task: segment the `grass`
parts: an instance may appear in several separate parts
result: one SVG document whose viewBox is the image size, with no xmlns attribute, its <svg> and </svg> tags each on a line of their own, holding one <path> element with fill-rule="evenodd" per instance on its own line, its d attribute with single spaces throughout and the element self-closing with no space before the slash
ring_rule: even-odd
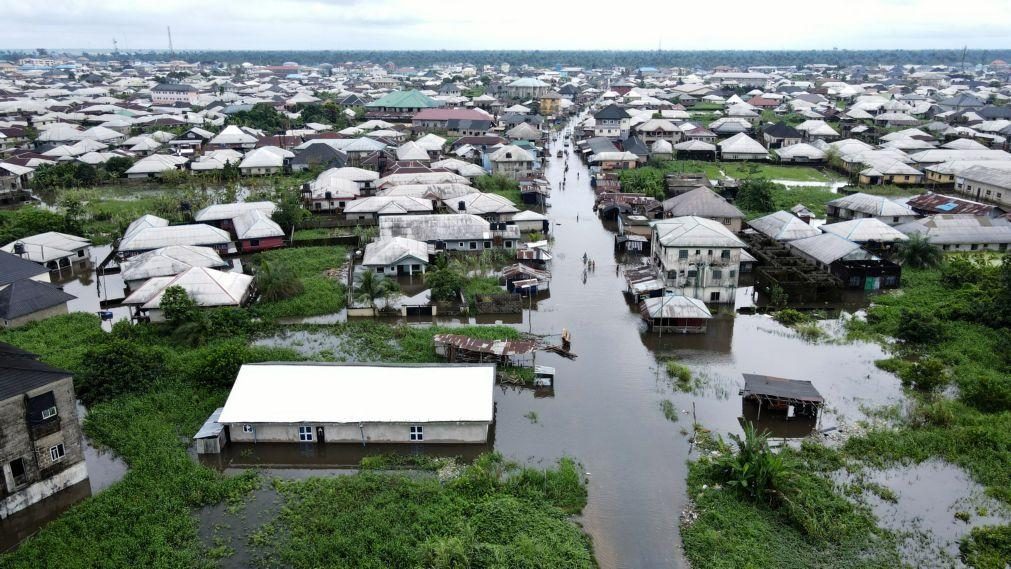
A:
<svg viewBox="0 0 1011 569">
<path fill-rule="evenodd" d="M 555 469 L 541 470 L 518 467 L 493 454 L 483 456 L 453 479 L 444 482 L 435 478 L 372 474 L 367 472 L 352 476 L 273 482 L 285 501 L 279 518 L 263 534 L 277 536 L 273 550 L 262 565 L 268 567 L 358 567 L 362 568 L 411 567 L 595 567 L 589 542 L 578 526 L 566 518 L 584 507 L 587 493 L 579 470 L 573 461 L 563 458 Z"/>
<path fill-rule="evenodd" d="M 328 228 L 310 228 L 306 229 L 297 229 L 293 235 L 293 241 L 322 239 L 334 236 L 333 230 Z"/>
<path fill-rule="evenodd" d="M 768 179 L 813 182 L 824 182 L 829 183 L 838 181 L 838 177 L 834 176 L 816 168 L 808 166 L 798 166 L 764 163 L 753 163 L 758 165 L 757 175 Z M 745 162 L 723 162 L 719 164 L 728 176 L 739 179 L 745 178 L 748 174 Z"/>
<path fill-rule="evenodd" d="M 481 295 L 493 295 L 502 294 L 506 292 L 500 284 L 498 277 L 471 277 L 466 279 L 466 284 L 464 288 L 464 293 L 467 298 L 471 299 Z"/>
<path fill-rule="evenodd" d="M 794 205 L 801 203 L 814 213 L 816 217 L 825 217 L 827 202 L 839 198 L 839 194 L 833 193 L 829 189 L 821 187 L 787 187 L 777 184 L 772 191 L 773 202 L 775 210 L 784 210 L 789 211 Z M 765 215 L 762 213 L 755 216 Z"/>
<path fill-rule="evenodd" d="M 1011 409 L 1001 406 L 1011 389 L 1011 360 L 1008 350 L 1009 330 L 987 326 L 970 312 L 981 300 L 980 286 L 971 284 L 954 289 L 942 283 L 940 270 L 907 268 L 903 271 L 901 291 L 876 297 L 866 321 L 852 320 L 847 327 L 851 337 L 886 340 L 899 334 L 906 310 L 918 310 L 937 316 L 940 339 L 921 346 L 888 343 L 894 357 L 883 362 L 881 368 L 898 371 L 908 362 L 931 357 L 941 360 L 959 393 L 959 399 L 953 400 L 938 394 L 912 391 L 916 404 L 895 429 L 878 429 L 847 443 L 848 453 L 865 456 L 876 465 L 906 460 L 921 461 L 935 456 L 964 468 L 995 497 L 1011 505 Z"/>
<path fill-rule="evenodd" d="M 889 197 L 905 197 L 917 195 L 923 192 L 922 188 L 912 187 L 905 187 L 893 185 L 874 185 L 870 186 L 858 186 L 856 190 L 866 194 Z"/>
<path fill-rule="evenodd" d="M 335 277 L 327 274 L 328 271 L 335 271 L 345 264 L 346 251 L 341 247 L 304 247 L 279 249 L 260 253 L 257 258 L 272 262 L 285 264 L 293 270 L 302 282 L 304 289 L 302 293 L 294 297 L 275 301 L 259 302 L 253 306 L 253 312 L 264 319 L 273 319 L 289 317 L 305 317 L 339 312 L 346 305 L 346 286 Z"/>
<path fill-rule="evenodd" d="M 186 380 L 192 364 L 203 350 L 166 345 L 166 352 L 173 355 L 165 376 L 147 393 L 123 395 L 90 408 L 84 430 L 95 444 L 113 449 L 131 467 L 123 480 L 75 506 L 11 554 L 0 556 L 1 567 L 197 567 L 211 566 L 198 539 L 193 509 L 226 500 L 239 501 L 259 483 L 254 472 L 227 478 L 193 461 L 186 452 L 189 439 L 215 407 L 222 405 L 227 393 L 223 388 L 198 385 Z M 75 372 L 83 367 L 87 348 L 106 340 L 97 317 L 89 314 L 72 314 L 52 318 L 0 334 L 0 340 L 39 354 L 44 361 Z M 134 342 L 158 343 L 155 333 L 135 336 Z"/>
<path fill-rule="evenodd" d="M 698 516 L 694 521 L 682 522 L 681 533 L 687 559 L 694 569 L 717 569 L 775 567 L 786 568 L 827 567 L 850 568 L 887 568 L 901 566 L 894 537 L 876 527 L 873 517 L 865 508 L 851 504 L 836 492 L 815 457 L 808 458 L 804 452 L 783 451 L 796 454 L 800 465 L 796 470 L 793 483 L 803 490 L 799 494 L 808 527 L 824 526 L 819 535 L 802 528 L 789 512 L 790 508 L 783 506 L 776 508 L 721 485 L 722 476 L 713 462 L 706 458 L 689 464 L 688 489 Z"/>
</svg>

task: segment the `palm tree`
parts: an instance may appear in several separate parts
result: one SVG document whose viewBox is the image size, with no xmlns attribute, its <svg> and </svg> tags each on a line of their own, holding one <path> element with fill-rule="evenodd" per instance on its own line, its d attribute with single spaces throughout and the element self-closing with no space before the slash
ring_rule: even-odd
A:
<svg viewBox="0 0 1011 569">
<path fill-rule="evenodd" d="M 909 239 L 901 244 L 898 250 L 898 259 L 903 266 L 908 266 L 912 268 L 929 268 L 936 267 L 941 264 L 943 255 L 942 251 L 936 246 L 930 243 L 927 237 L 918 233 L 914 233 L 909 236 Z"/>
<path fill-rule="evenodd" d="M 358 272 L 355 276 L 355 299 L 361 301 L 367 302 L 372 309 L 374 315 L 376 312 L 376 306 L 375 301 L 379 298 L 388 298 L 391 294 L 399 289 L 397 283 L 368 269 Z"/>
<path fill-rule="evenodd" d="M 262 260 L 257 268 L 254 280 L 256 288 L 263 300 L 271 301 L 283 299 L 298 295 L 303 291 L 303 285 L 293 270 L 284 263 Z"/>
</svg>

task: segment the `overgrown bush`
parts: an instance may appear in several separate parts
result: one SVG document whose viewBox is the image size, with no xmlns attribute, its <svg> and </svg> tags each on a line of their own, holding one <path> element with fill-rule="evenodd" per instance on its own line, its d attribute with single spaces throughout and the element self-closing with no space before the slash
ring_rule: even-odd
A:
<svg viewBox="0 0 1011 569">
<path fill-rule="evenodd" d="M 108 401 L 120 395 L 131 393 L 142 393 L 149 390 L 165 375 L 166 352 L 164 348 L 116 338 L 109 338 L 87 350 L 76 370 L 75 385 L 78 397 L 87 405 Z"/>
<path fill-rule="evenodd" d="M 969 534 L 961 540 L 959 548 L 963 560 L 968 566 L 978 569 L 1005 569 L 1011 561 L 1011 525 L 1005 525 L 979 527 L 973 528 Z"/>
<path fill-rule="evenodd" d="M 928 344 L 940 341 L 944 336 L 944 330 L 942 322 L 935 316 L 925 311 L 911 308 L 902 308 L 900 314 L 896 337 L 908 343 L 915 344 Z"/>
<path fill-rule="evenodd" d="M 753 424 L 749 422 L 744 425 L 744 438 L 732 433 L 730 438 L 735 448 L 730 452 L 723 453 L 715 461 L 723 476 L 723 480 L 727 487 L 741 492 L 753 499 L 772 504 L 780 503 L 791 490 L 794 479 L 795 464 L 784 455 L 774 453 L 768 445 L 768 438 L 766 434 L 757 432 Z"/>
</svg>

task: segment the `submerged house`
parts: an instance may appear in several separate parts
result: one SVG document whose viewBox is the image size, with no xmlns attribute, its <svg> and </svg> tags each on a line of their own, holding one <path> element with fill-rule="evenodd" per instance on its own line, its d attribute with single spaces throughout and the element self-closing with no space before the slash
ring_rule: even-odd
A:
<svg viewBox="0 0 1011 569">
<path fill-rule="evenodd" d="M 175 276 L 155 277 L 150 279 L 122 301 L 122 304 L 136 307 L 139 314 L 146 314 L 152 323 L 164 321 L 164 315 L 160 307 L 161 300 L 167 287 L 177 286 L 182 287 L 198 306 L 205 307 L 241 306 L 246 303 L 251 292 L 253 276 L 232 272 L 225 272 L 203 267 L 193 267 Z"/>
<path fill-rule="evenodd" d="M 656 297 L 646 298 L 639 303 L 640 312 L 650 331 L 660 333 L 664 332 L 677 333 L 706 333 L 708 322 L 713 316 L 702 300 L 682 295 L 666 295 Z"/>
<path fill-rule="evenodd" d="M 429 263 L 429 245 L 422 241 L 401 237 L 389 237 L 366 244 L 361 265 L 379 274 L 398 275 L 424 273 Z"/>
<path fill-rule="evenodd" d="M 823 233 L 816 236 L 794 240 L 788 243 L 792 253 L 821 269 L 837 277 L 849 288 L 868 290 L 877 290 L 881 288 L 898 288 L 900 281 L 901 267 L 893 262 L 881 258 L 865 250 L 858 244 L 834 233 Z"/>
<path fill-rule="evenodd" d="M 5 252 L 0 252 L 0 328 L 11 328 L 52 316 L 69 313 L 67 303 L 77 298 L 50 284 L 49 271 L 41 265 Z"/>
<path fill-rule="evenodd" d="M 71 266 L 75 263 L 90 261 L 90 253 L 91 242 L 85 238 L 52 231 L 26 237 L 4 245 L 0 250 L 18 255 L 25 259 L 44 265 L 48 270 L 60 270 Z"/>
<path fill-rule="evenodd" d="M 651 248 L 653 264 L 669 290 L 710 303 L 733 303 L 740 269 L 741 255 L 745 245 L 736 235 L 720 222 L 695 216 L 686 216 L 652 222 L 653 231 Z"/>
<path fill-rule="evenodd" d="M 355 444 L 382 443 L 430 444 L 435 443 L 486 443 L 494 415 L 495 366 L 485 364 L 453 365 L 449 364 L 423 365 L 344 364 L 305 362 L 245 364 L 241 367 L 217 423 L 223 426 L 225 440 L 234 443 L 351 443 Z"/>
<path fill-rule="evenodd" d="M 514 225 L 508 225 L 503 222 L 491 222 L 472 214 L 445 214 L 441 215 L 409 215 L 385 216 L 380 219 L 379 238 L 404 237 L 434 245 L 436 250 L 477 251 L 495 248 L 516 249 L 520 238 L 520 230 Z"/>
<path fill-rule="evenodd" d="M 193 267 L 220 268 L 227 267 L 228 263 L 221 258 L 213 249 L 207 247 L 191 246 L 168 246 L 141 254 L 120 263 L 120 275 L 129 291 L 134 291 L 149 279 L 157 277 L 175 276 Z"/>
<path fill-rule="evenodd" d="M 38 361 L 37 356 L 5 343 L 0 343 L 0 422 L 3 426 L 3 436 L 0 441 L 0 519 L 5 518 L 69 487 L 86 480 L 88 475 L 84 457 L 81 429 L 76 410 L 76 398 L 71 373 Z"/>
</svg>

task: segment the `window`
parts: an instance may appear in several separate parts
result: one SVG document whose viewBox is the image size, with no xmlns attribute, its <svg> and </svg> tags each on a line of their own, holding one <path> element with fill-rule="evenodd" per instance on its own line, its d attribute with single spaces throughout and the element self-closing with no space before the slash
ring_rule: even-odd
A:
<svg viewBox="0 0 1011 569">
<path fill-rule="evenodd" d="M 687 259 L 688 257 L 688 250 L 683 249 L 678 251 L 678 258 L 681 259 Z"/>
<path fill-rule="evenodd" d="M 694 278 L 698 275 L 698 271 L 694 269 L 690 269 L 687 273 L 687 277 L 690 278 Z"/>
<path fill-rule="evenodd" d="M 731 251 L 729 250 L 722 250 L 721 253 L 721 259 L 725 261 L 729 260 L 731 256 Z"/>
<path fill-rule="evenodd" d="M 260 240 L 258 239 L 252 239 L 249 241 L 249 245 L 252 247 L 254 247 L 259 246 L 260 242 Z"/>
<path fill-rule="evenodd" d="M 78 257 L 84 257 L 85 255 L 85 251 L 81 250 L 82 251 L 78 251 L 77 254 Z M 989 195 L 989 192 L 988 193 Z"/>
<path fill-rule="evenodd" d="M 718 302 L 720 299 L 720 292 L 712 292 L 710 295 L 710 302 Z"/>
<path fill-rule="evenodd" d="M 299 437 L 299 441 L 306 442 L 313 442 L 313 430 L 311 426 L 299 426 L 298 431 Z"/>
<path fill-rule="evenodd" d="M 899 217 L 895 216 L 892 218 L 892 222 L 894 223 L 898 223 L 899 221 Z"/>
<path fill-rule="evenodd" d="M 711 248 L 709 251 L 708 249 L 708 256 L 713 256 L 714 252 Z"/>
<path fill-rule="evenodd" d="M 23 458 L 17 458 L 9 463 L 10 468 L 15 487 L 23 485 L 28 482 L 26 469 Z"/>
<path fill-rule="evenodd" d="M 423 426 L 417 425 L 410 427 L 410 441 L 423 441 L 424 437 Z"/>
<path fill-rule="evenodd" d="M 65 452 L 64 445 L 61 443 L 54 446 L 49 449 L 51 460 L 53 462 L 58 462 L 65 456 Z"/>
<path fill-rule="evenodd" d="M 978 250 L 979 245 L 977 244 L 972 244 L 971 246 L 971 250 L 974 250 L 972 251 Z"/>
<path fill-rule="evenodd" d="M 505 243 L 505 247 L 508 248 L 512 248 L 513 244 L 512 241 L 506 241 Z"/>
<path fill-rule="evenodd" d="M 477 248 L 477 242 L 473 241 L 472 240 L 469 244 L 469 248 L 472 250 L 476 250 Z"/>
<path fill-rule="evenodd" d="M 247 425 L 243 425 L 242 430 L 243 433 L 253 433 L 254 429 L 252 425 L 246 424 Z"/>
<path fill-rule="evenodd" d="M 43 420 L 47 420 L 51 418 L 56 417 L 58 413 L 57 408 L 54 406 L 47 409 L 42 410 L 41 415 Z"/>
<path fill-rule="evenodd" d="M 701 254 L 701 250 L 695 250 L 695 255 L 697 256 Z"/>
<path fill-rule="evenodd" d="M 717 269 L 713 269 L 712 272 L 712 278 L 717 281 L 719 281 L 722 277 L 722 270 Z"/>
<path fill-rule="evenodd" d="M 484 248 L 486 249 L 490 249 L 492 245 L 493 244 L 489 241 L 485 241 L 484 244 Z"/>
</svg>

